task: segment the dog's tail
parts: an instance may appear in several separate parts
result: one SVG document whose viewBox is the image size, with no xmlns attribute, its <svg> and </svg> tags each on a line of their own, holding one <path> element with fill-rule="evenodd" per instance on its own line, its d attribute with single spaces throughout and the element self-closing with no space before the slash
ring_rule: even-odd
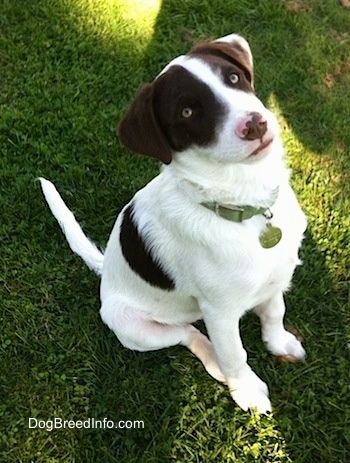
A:
<svg viewBox="0 0 350 463">
<path fill-rule="evenodd" d="M 77 222 L 72 212 L 68 208 L 53 184 L 49 181 L 43 178 L 39 178 L 44 195 L 53 215 L 57 220 L 61 228 L 64 233 L 72 251 L 81 257 L 89 268 L 94 271 L 99 275 L 101 275 L 102 271 L 104 256 L 102 252 L 88 239 Z"/>
</svg>

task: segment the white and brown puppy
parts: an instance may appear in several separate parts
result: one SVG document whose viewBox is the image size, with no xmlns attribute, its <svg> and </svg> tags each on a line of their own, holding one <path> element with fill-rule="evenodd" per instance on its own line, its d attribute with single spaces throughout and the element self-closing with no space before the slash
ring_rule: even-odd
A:
<svg viewBox="0 0 350 463">
<path fill-rule="evenodd" d="M 267 386 L 249 367 L 239 333 L 239 319 L 252 308 L 261 319 L 263 340 L 272 354 L 299 360 L 306 354 L 299 341 L 283 325 L 285 309 L 283 294 L 289 287 L 295 266 L 299 264 L 298 251 L 306 225 L 305 217 L 289 184 L 289 173 L 283 160 L 283 150 L 276 118 L 255 95 L 253 83 L 253 63 L 249 45 L 243 37 L 233 34 L 211 42 L 196 45 L 187 55 L 176 58 L 161 72 L 154 82 L 143 86 L 119 126 L 119 138 L 126 147 L 133 151 L 156 158 L 164 163 L 161 173 L 135 195 L 118 216 L 104 255 L 88 240 L 51 183 L 41 178 L 44 193 L 72 248 L 93 270 L 102 275 L 101 290 L 101 318 L 114 332 L 125 347 L 140 351 L 149 351 L 179 344 L 184 345 L 199 358 L 210 375 L 227 384 L 234 400 L 243 409 L 255 408 L 262 413 L 271 410 Z M 191 324 L 202 317 L 211 341 Z"/>
</svg>

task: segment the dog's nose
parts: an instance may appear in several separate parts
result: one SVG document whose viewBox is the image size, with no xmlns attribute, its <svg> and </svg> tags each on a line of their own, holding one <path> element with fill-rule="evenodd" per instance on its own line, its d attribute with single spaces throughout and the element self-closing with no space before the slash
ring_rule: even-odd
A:
<svg viewBox="0 0 350 463">
<path fill-rule="evenodd" d="M 263 115 L 258 112 L 251 112 L 248 116 L 242 119 L 238 125 L 237 129 L 237 133 L 239 137 L 245 140 L 249 140 L 262 139 L 263 135 L 267 132 L 267 122 Z"/>
</svg>

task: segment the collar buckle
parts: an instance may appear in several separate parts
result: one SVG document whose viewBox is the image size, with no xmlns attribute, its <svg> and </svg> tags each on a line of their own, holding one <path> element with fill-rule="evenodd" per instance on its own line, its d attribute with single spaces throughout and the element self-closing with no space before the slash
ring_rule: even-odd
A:
<svg viewBox="0 0 350 463">
<path fill-rule="evenodd" d="M 242 222 L 244 219 L 244 215 L 245 209 L 246 208 L 231 204 L 220 205 L 219 203 L 215 203 L 214 210 L 216 214 L 220 217 L 226 216 L 224 215 L 229 215 L 235 218 L 231 218 L 231 220 L 233 220 L 237 222 Z M 230 213 L 232 210 L 232 214 Z"/>
<path fill-rule="evenodd" d="M 231 204 L 220 204 L 216 202 L 205 202 L 200 204 L 210 210 L 211 210 L 219 217 L 224 218 L 231 221 L 238 222 L 242 222 L 256 215 L 262 215 L 266 212 L 266 208 L 258 208 L 251 206 L 238 206 Z"/>
</svg>

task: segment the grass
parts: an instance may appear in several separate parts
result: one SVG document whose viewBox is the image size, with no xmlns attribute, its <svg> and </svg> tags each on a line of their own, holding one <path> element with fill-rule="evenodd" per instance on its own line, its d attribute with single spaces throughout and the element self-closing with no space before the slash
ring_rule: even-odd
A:
<svg viewBox="0 0 350 463">
<path fill-rule="evenodd" d="M 0 341 L 0 430 L 1 462 L 68 462 L 181 462 L 346 463 L 350 460 L 349 301 L 350 35 L 350 12 L 336 0 L 234 1 L 156 0 L 133 2 L 125 0 L 3 0 L 0 5 L 0 145 L 1 328 Z M 242 412 L 233 404 L 226 389 L 211 380 L 190 353 L 179 347 L 157 352 L 139 354 L 124 349 L 99 319 L 98 281 L 70 251 L 42 198 L 36 178 L 42 175 L 54 181 L 89 235 L 103 247 L 120 207 L 159 170 L 155 161 L 129 154 L 115 139 L 115 127 L 142 81 L 150 81 L 170 59 L 189 50 L 190 40 L 223 35 L 232 31 L 239 32 L 249 38 L 256 61 L 256 89 L 261 98 L 278 112 L 293 174 L 292 182 L 309 220 L 308 233 L 301 253 L 304 264 L 296 273 L 293 287 L 287 296 L 288 322 L 302 330 L 308 355 L 305 362 L 297 365 L 277 365 L 265 351 L 259 337 L 259 327 L 255 318 L 249 315 L 242 321 L 242 331 L 252 367 L 269 383 L 274 410 L 273 416 L 260 417 Z M 64 429 L 49 431 L 28 428 L 28 417 L 75 419 L 145 420 L 145 429 L 113 430 Z"/>
</svg>

